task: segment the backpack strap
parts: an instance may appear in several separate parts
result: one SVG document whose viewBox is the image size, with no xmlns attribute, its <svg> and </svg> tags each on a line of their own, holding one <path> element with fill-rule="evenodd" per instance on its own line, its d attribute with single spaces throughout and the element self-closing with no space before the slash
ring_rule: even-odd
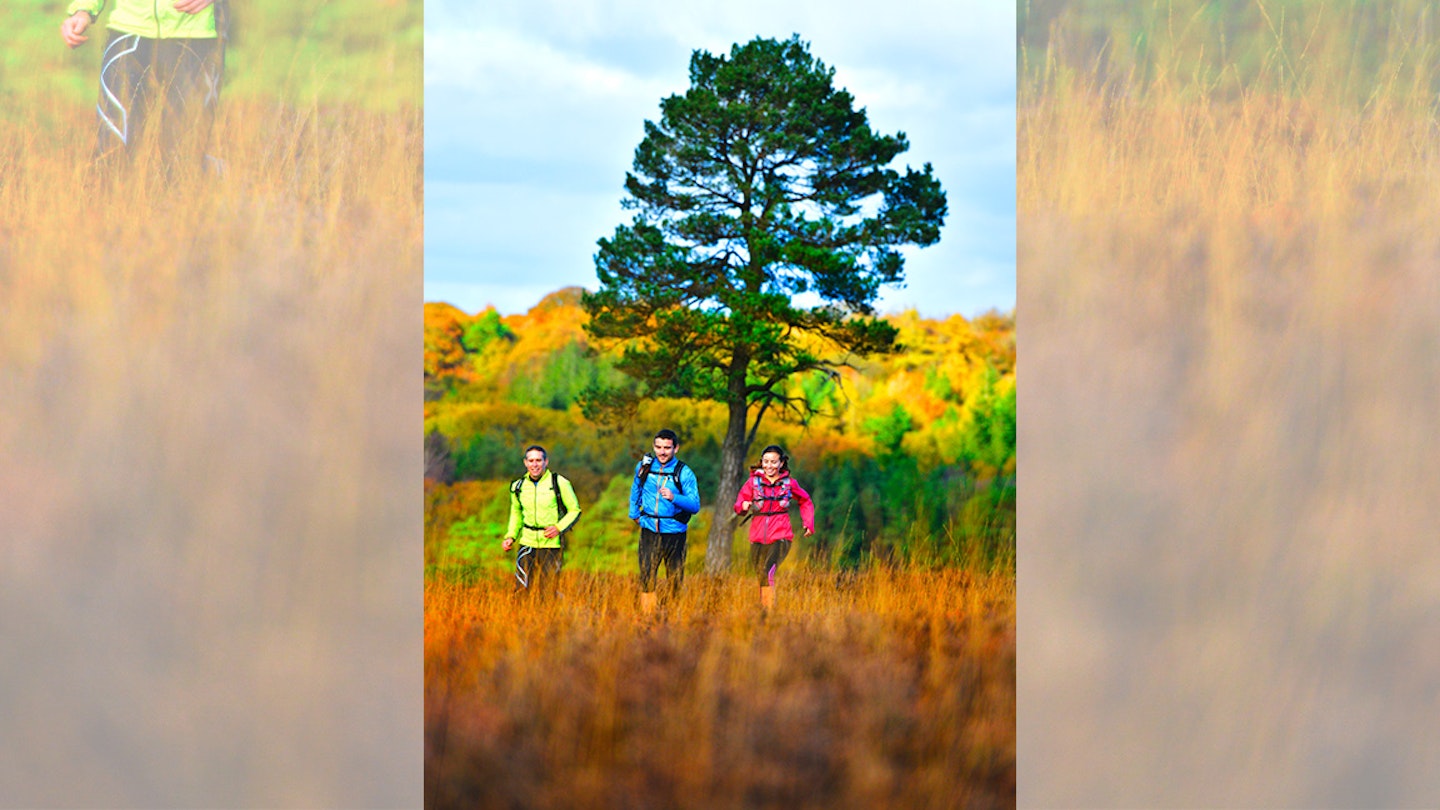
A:
<svg viewBox="0 0 1440 810">
<path fill-rule="evenodd" d="M 552 470 L 550 470 L 552 493 L 555 499 L 557 515 L 557 520 L 562 519 L 567 514 L 567 510 L 560 496 L 558 484 L 558 475 Z"/>
<path fill-rule="evenodd" d="M 652 469 L 651 464 L 642 464 L 641 473 L 636 477 L 639 483 L 641 500 L 640 515 L 658 520 L 663 519 L 680 520 L 677 514 L 694 514 L 685 511 L 679 507 L 675 507 L 677 515 L 665 516 L 656 515 L 645 511 L 644 502 L 644 485 Z M 684 462 L 676 459 L 674 471 L 658 473 L 661 475 L 673 478 L 675 485 L 675 489 L 678 494 L 684 494 L 683 486 L 680 475 L 685 468 Z"/>
<path fill-rule="evenodd" d="M 568 512 L 559 491 L 558 481 L 562 479 L 552 470 L 548 470 L 551 480 L 552 493 L 555 499 L 557 515 L 557 521 L 564 518 Z M 522 490 L 525 476 L 514 481 L 511 486 L 511 492 L 518 505 L 520 502 L 520 494 Z M 546 527 L 527 524 L 522 522 L 522 527 L 530 530 L 543 531 Z"/>
<path fill-rule="evenodd" d="M 680 476 L 685 467 L 684 462 L 677 459 L 675 469 L 671 472 L 662 472 L 656 474 L 674 478 L 676 489 L 679 493 L 684 494 L 683 485 L 681 482 Z M 641 463 L 636 479 L 642 491 L 648 478 L 652 471 L 653 460 L 651 464 Z"/>
<path fill-rule="evenodd" d="M 676 491 L 680 494 L 684 494 L 683 485 L 681 475 L 685 467 L 684 461 L 676 460 L 676 466 L 673 475 L 676 486 Z"/>
<path fill-rule="evenodd" d="M 772 501 L 777 502 L 791 500 L 790 479 L 788 475 L 773 484 L 766 483 L 761 472 L 756 472 L 753 481 L 753 487 L 755 494 L 753 500 L 757 502 Z M 786 508 L 767 511 L 759 511 L 758 514 L 769 515 L 786 513 Z M 771 488 L 778 488 L 783 491 L 779 494 L 768 494 Z"/>
<path fill-rule="evenodd" d="M 557 514 L 557 523 L 561 520 L 568 514 L 568 510 L 564 503 L 559 490 L 558 482 L 563 479 L 556 474 L 553 470 L 550 470 L 552 491 L 555 498 Z M 573 523 L 572 526 L 559 533 L 558 538 L 561 544 L 562 548 L 566 545 L 566 536 L 573 527 Z"/>
<path fill-rule="evenodd" d="M 542 531 L 544 527 L 536 526 L 523 522 L 524 509 L 521 499 L 521 494 L 525 477 L 521 477 L 513 482 L 511 486 L 511 492 L 516 502 L 517 507 L 520 508 L 522 517 L 522 528 L 531 530 Z"/>
</svg>

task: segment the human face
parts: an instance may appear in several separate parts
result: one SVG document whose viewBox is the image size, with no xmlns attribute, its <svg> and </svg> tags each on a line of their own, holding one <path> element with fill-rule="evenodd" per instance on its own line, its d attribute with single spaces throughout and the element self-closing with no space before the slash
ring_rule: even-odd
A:
<svg viewBox="0 0 1440 810">
<path fill-rule="evenodd" d="M 667 465 L 674 455 L 676 447 L 674 442 L 667 438 L 658 438 L 654 440 L 653 447 L 656 459 L 662 466 Z"/>
<path fill-rule="evenodd" d="M 762 470 L 766 477 L 773 480 L 779 476 L 782 462 L 779 454 L 772 451 L 762 455 L 761 464 Z"/>
<path fill-rule="evenodd" d="M 529 474 L 533 480 L 538 480 L 545 470 L 547 466 L 548 461 L 544 454 L 538 450 L 530 450 L 525 455 L 524 463 Z"/>
</svg>

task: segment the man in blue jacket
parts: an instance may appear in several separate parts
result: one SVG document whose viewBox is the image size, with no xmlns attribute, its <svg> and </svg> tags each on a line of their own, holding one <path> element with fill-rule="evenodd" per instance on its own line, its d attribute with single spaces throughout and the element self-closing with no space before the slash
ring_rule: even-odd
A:
<svg viewBox="0 0 1440 810">
<path fill-rule="evenodd" d="M 640 526 L 639 557 L 641 611 L 646 614 L 654 613 L 657 604 L 656 583 L 659 566 L 663 563 L 666 569 L 667 587 L 672 594 L 677 593 L 683 581 L 687 536 L 687 523 L 700 507 L 697 481 L 693 471 L 675 457 L 679 445 L 677 433 L 669 429 L 662 429 L 656 434 L 653 444 L 654 457 L 646 455 L 637 466 L 630 496 L 629 517 Z"/>
</svg>

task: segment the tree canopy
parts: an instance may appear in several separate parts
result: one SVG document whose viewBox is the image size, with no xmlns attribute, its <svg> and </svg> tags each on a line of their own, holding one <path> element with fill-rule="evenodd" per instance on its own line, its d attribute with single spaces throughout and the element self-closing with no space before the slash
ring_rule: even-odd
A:
<svg viewBox="0 0 1440 810">
<path fill-rule="evenodd" d="M 647 121 L 625 185 L 634 220 L 600 241 L 595 261 L 601 289 L 583 299 L 592 338 L 626 342 L 617 368 L 637 381 L 636 395 L 711 399 L 730 406 L 717 503 L 732 499 L 745 473 L 743 460 L 765 411 L 772 406 L 804 409 L 809 399 L 791 395 L 787 380 L 805 371 L 833 371 L 853 356 L 894 350 L 896 329 L 873 314 L 881 286 L 903 282 L 902 246 L 935 244 L 946 213 L 946 197 L 929 164 L 900 172 L 888 166 L 910 146 L 904 134 L 877 135 L 850 93 L 833 85 L 834 70 L 813 57 L 796 35 L 785 41 L 758 38 L 718 56 L 699 49 L 691 56 L 689 91 L 662 99 L 660 122 Z M 733 521 L 714 521 L 708 542 L 707 564 L 713 570 L 726 568 Z M 594 389 L 587 398 L 593 404 L 614 398 Z"/>
</svg>

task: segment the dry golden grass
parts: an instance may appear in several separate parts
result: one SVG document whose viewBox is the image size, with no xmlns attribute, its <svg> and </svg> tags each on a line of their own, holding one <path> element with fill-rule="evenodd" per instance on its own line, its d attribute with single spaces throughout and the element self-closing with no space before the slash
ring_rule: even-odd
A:
<svg viewBox="0 0 1440 810">
<path fill-rule="evenodd" d="M 1433 642 L 1440 587 L 1440 513 L 1431 483 L 1440 477 L 1435 414 L 1440 412 L 1440 288 L 1435 271 L 1440 262 L 1440 158 L 1429 61 L 1405 60 L 1403 40 L 1424 27 L 1395 20 L 1395 67 L 1366 77 L 1289 56 L 1304 81 L 1202 82 L 1163 73 L 1150 84 L 1104 79 L 1059 59 L 1022 82 L 1018 130 L 1019 286 L 1027 377 L 1020 395 L 1020 445 L 1028 478 L 1019 534 L 1020 597 L 1026 608 L 1019 722 L 1021 803 L 1039 806 L 1402 806 L 1435 801 L 1440 744 L 1433 732 L 1440 661 Z M 1303 29 L 1336 24 L 1316 6 Z"/>
<path fill-rule="evenodd" d="M 94 112 L 35 103 L 0 117 L 0 541 L 0 635 L 8 640 L 0 671 L 8 705 L 0 745 L 0 795 L 19 806 L 349 806 L 414 803 L 420 792 L 420 445 L 418 440 L 421 279 L 421 116 L 419 110 L 387 115 L 239 101 L 225 104 L 211 151 L 226 162 L 222 177 L 182 171 L 164 179 L 141 170 L 107 185 L 90 171 Z"/>
<path fill-rule="evenodd" d="M 1010 807 L 1014 805 L 1015 610 L 1013 577 L 975 578 L 960 572 L 873 571 L 840 580 L 830 573 L 797 569 L 780 577 L 777 609 L 762 616 L 753 579 L 691 577 L 679 597 L 649 621 L 637 612 L 634 576 L 567 574 L 563 596 L 543 601 L 514 597 L 511 580 L 491 578 L 468 585 L 440 580 L 426 583 L 426 794 L 428 807 L 631 808 L 829 807 L 866 808 Z"/>
</svg>

